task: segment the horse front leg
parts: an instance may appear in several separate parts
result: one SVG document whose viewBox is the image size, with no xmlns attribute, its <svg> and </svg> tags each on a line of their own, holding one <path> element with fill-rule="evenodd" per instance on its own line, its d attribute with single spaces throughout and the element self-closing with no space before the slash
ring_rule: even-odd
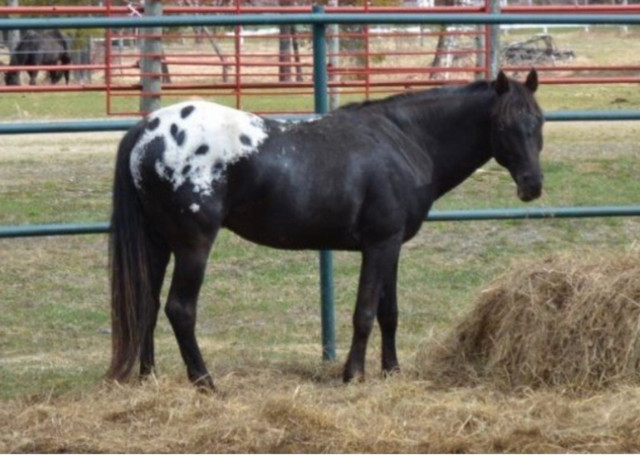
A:
<svg viewBox="0 0 640 456">
<path fill-rule="evenodd" d="M 36 85 L 37 71 L 28 71 L 29 79 L 29 85 Z"/>
<path fill-rule="evenodd" d="M 356 306 L 353 317 L 353 334 L 351 346 L 343 372 L 343 382 L 348 382 L 357 377 L 363 380 L 365 371 L 365 360 L 367 344 L 376 316 L 380 314 L 378 310 L 385 284 L 389 281 L 389 277 L 393 276 L 397 265 L 401 242 L 401 236 L 397 236 L 363 249 L 362 256 L 362 261 Z M 385 332 L 387 339 L 391 331 L 387 324 Z M 392 332 L 395 334 L 395 327 Z M 387 313 L 386 309 L 383 314 Z"/>
<path fill-rule="evenodd" d="M 382 353 L 382 370 L 384 374 L 389 374 L 400 371 L 396 350 L 396 333 L 398 321 L 397 292 L 397 277 L 398 261 L 397 258 L 392 271 L 385 278 L 377 312 L 377 318 L 381 331 Z"/>
<path fill-rule="evenodd" d="M 179 346 L 180 351 L 187 368 L 188 377 L 196 386 L 215 391 L 213 380 L 205 365 L 195 336 L 195 332 L 197 300 L 202 283 L 211 244 L 182 250 L 175 252 L 175 267 L 168 299 L 165 311 L 169 319 Z"/>
</svg>

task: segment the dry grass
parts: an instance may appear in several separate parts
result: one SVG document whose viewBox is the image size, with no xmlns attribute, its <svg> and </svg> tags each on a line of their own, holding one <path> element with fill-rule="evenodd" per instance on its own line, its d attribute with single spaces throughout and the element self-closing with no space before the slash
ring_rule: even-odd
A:
<svg viewBox="0 0 640 456">
<path fill-rule="evenodd" d="M 640 253 L 634 249 L 628 254 L 586 259 L 572 254 L 553 255 L 542 261 L 523 264 L 494 281 L 480 296 L 473 308 L 451 333 L 442 345 L 436 345 L 435 355 L 424 361 L 426 373 L 448 383 L 463 384 L 487 381 L 506 389 L 526 387 L 557 386 L 576 391 L 590 391 L 621 383 L 637 383 L 640 378 Z"/>
<path fill-rule="evenodd" d="M 110 387 L 103 385 L 77 396 L 15 400 L 5 404 L 0 413 L 0 452 L 142 453 L 218 453 L 311 453 L 342 452 L 373 453 L 546 452 L 637 452 L 640 448 L 640 388 L 625 387 L 582 398 L 571 398 L 549 390 L 507 395 L 487 387 L 435 389 L 426 382 L 405 375 L 341 388 L 324 375 L 311 380 L 286 367 L 278 371 L 229 372 L 218 380 L 225 394 L 211 396 L 196 392 L 181 380 L 167 379 L 136 386 Z"/>
<path fill-rule="evenodd" d="M 640 389 L 637 385 L 640 284 L 640 262 L 637 249 L 625 254 L 583 259 L 561 254 L 539 261 L 522 263 L 490 285 L 452 333 L 448 345 L 422 350 L 402 374 L 383 380 L 370 377 L 366 383 L 341 386 L 338 364 L 319 366 L 313 361 L 263 361 L 254 357 L 223 363 L 216 369 L 219 394 L 202 394 L 187 384 L 181 372 L 135 385 L 100 384 L 91 389 L 59 395 L 15 398 L 4 403 L 0 413 L 0 452 L 223 453 L 326 453 L 524 452 L 543 453 L 575 452 L 616 453 L 640 451 Z M 464 386 L 461 379 L 473 381 Z"/>
</svg>

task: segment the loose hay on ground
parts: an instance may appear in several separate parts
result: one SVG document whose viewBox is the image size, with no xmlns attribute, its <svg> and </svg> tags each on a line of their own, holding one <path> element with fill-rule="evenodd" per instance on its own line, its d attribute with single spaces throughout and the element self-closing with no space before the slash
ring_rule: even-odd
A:
<svg viewBox="0 0 640 456">
<path fill-rule="evenodd" d="M 118 388 L 99 387 L 78 395 L 6 402 L 0 410 L 0 452 L 75 453 L 459 453 L 637 452 L 640 448 L 640 388 L 622 388 L 586 398 L 572 398 L 548 390 L 517 395 L 501 393 L 486 387 L 433 389 L 423 382 L 401 376 L 346 387 L 301 381 L 299 377 L 283 372 L 278 375 L 259 371 L 251 378 L 223 378 L 219 380 L 226 392 L 223 397 L 201 394 L 178 378 Z"/>
<path fill-rule="evenodd" d="M 200 394 L 177 374 L 139 385 L 97 386 L 92 390 L 57 396 L 42 396 L 5 401 L 0 408 L 0 452 L 225 453 L 350 453 L 429 453 L 480 453 L 640 452 L 640 387 L 613 383 L 636 380 L 640 264 L 635 253 L 616 257 L 579 261 L 569 256 L 554 256 L 540 263 L 531 262 L 492 283 L 438 354 L 447 376 L 462 375 L 477 382 L 474 386 L 437 388 L 430 382 L 436 372 L 428 373 L 420 361 L 406 372 L 386 380 L 368 378 L 367 383 L 341 386 L 338 366 L 301 366 L 299 361 L 263 367 L 228 368 L 217 377 L 222 396 Z M 563 393 L 566 387 L 612 387 L 582 397 Z M 522 388 L 519 392 L 495 390 L 496 378 L 505 386 L 564 385 L 560 388 Z"/>
<path fill-rule="evenodd" d="M 445 384 L 467 384 L 488 381 L 507 389 L 523 387 L 558 386 L 574 391 L 598 389 L 621 383 L 637 384 L 640 376 L 640 251 L 633 249 L 628 253 L 604 257 L 596 256 L 557 255 L 519 265 L 493 282 L 480 296 L 473 308 L 444 341 L 419 356 L 419 367 L 427 378 L 434 378 Z"/>
</svg>

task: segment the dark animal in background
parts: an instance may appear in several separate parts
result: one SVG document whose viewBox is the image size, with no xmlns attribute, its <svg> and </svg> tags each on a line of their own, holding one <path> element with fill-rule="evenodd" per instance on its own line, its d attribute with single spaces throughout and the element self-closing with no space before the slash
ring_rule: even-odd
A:
<svg viewBox="0 0 640 456">
<path fill-rule="evenodd" d="M 70 42 L 67 36 L 58 30 L 47 30 L 49 31 L 37 32 L 30 31 L 25 33 L 12 52 L 10 62 L 10 66 L 28 66 L 57 65 L 67 65 L 71 63 L 70 50 Z M 51 84 L 55 84 L 64 78 L 67 85 L 69 82 L 69 69 L 61 69 L 59 70 L 49 70 L 48 74 Z M 19 71 L 7 70 L 4 77 L 6 85 L 20 85 Z M 38 69 L 27 70 L 30 85 L 35 85 Z"/>
<path fill-rule="evenodd" d="M 281 249 L 330 249 L 362 252 L 362 264 L 353 323 L 353 338 L 343 373 L 344 382 L 364 376 L 366 345 L 376 317 L 382 333 L 382 369 L 386 374 L 399 369 L 395 342 L 397 322 L 396 282 L 401 245 L 417 233 L 434 201 L 467 179 L 475 170 L 493 158 L 510 172 L 522 201 L 530 201 L 541 196 L 543 179 L 539 159 L 543 143 L 543 115 L 534 97 L 538 84 L 537 73 L 532 69 L 523 85 L 500 72 L 496 80 L 398 95 L 386 99 L 348 105 L 314 121 L 287 124 L 205 101 L 188 101 L 156 111 L 130 129 L 119 144 L 115 174 L 110 240 L 112 327 L 112 357 L 107 376 L 118 381 L 127 380 L 138 358 L 142 377 L 154 370 L 154 331 L 160 306 L 160 291 L 171 254 L 176 262 L 165 309 L 174 331 L 191 382 L 213 390 L 213 381 L 204 363 L 194 334 L 197 300 L 211 248 L 221 226 L 253 242 Z"/>
</svg>

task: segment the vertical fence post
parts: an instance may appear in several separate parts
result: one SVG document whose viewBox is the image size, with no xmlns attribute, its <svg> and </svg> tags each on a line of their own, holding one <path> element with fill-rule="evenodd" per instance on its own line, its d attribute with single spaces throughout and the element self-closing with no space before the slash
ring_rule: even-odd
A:
<svg viewBox="0 0 640 456">
<path fill-rule="evenodd" d="M 9 53 L 12 53 L 19 42 L 21 34 L 21 30 L 15 29 L 7 30 L 7 37 L 6 35 L 7 42 L 7 46 Z M 19 0 L 8 0 L 7 6 L 12 7 L 19 7 Z"/>
<path fill-rule="evenodd" d="M 328 250 L 323 250 L 319 252 L 320 268 L 322 347 L 322 355 L 324 360 L 334 360 L 336 356 L 335 349 L 335 322 L 332 253 Z M 314 73 L 314 95 L 315 113 L 320 114 L 328 113 L 328 90 L 326 30 L 326 24 L 313 24 L 313 51 Z M 324 13 L 324 8 L 319 5 L 314 5 L 312 11 L 315 15 Z"/>
<path fill-rule="evenodd" d="M 142 91 L 140 99 L 140 112 L 145 113 L 152 112 L 160 107 L 162 82 L 162 27 L 152 27 L 147 29 L 143 29 L 144 36 L 141 47 L 142 55 L 140 62 L 141 80 L 141 87 Z M 162 16 L 162 1 L 156 0 L 146 0 L 143 13 L 147 16 Z"/>
</svg>

